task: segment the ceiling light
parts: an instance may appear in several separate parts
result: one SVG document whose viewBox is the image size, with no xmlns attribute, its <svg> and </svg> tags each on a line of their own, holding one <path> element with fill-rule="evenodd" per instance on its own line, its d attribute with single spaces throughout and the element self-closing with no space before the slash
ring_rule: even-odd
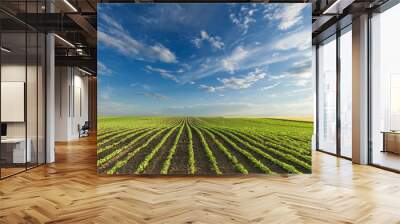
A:
<svg viewBox="0 0 400 224">
<path fill-rule="evenodd" d="M 330 5 L 322 14 L 326 15 L 333 14 L 337 15 L 338 14 L 342 14 L 344 9 L 346 8 L 354 2 L 356 0 L 337 0 Z"/>
<path fill-rule="evenodd" d="M 78 67 L 78 71 L 79 70 L 84 73 L 90 76 L 91 76 L 93 75 L 89 72 Z"/>
<path fill-rule="evenodd" d="M 6 48 L 2 47 L 1 46 L 1 51 L 3 51 L 7 53 L 10 53 L 12 51 Z"/>
<path fill-rule="evenodd" d="M 68 0 L 64 0 L 64 3 L 68 5 L 74 12 L 78 12 L 78 11 Z"/>
<path fill-rule="evenodd" d="M 74 45 L 70 42 L 60 36 L 56 34 L 54 34 L 55 36 L 56 37 L 68 45 L 73 48 L 75 48 L 75 45 Z"/>
</svg>

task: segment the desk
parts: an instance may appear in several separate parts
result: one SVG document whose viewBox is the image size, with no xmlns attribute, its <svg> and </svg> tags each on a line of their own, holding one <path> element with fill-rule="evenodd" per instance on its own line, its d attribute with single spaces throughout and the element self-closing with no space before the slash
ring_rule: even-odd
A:
<svg viewBox="0 0 400 224">
<path fill-rule="evenodd" d="M 385 131 L 387 132 L 382 132 L 383 134 L 383 151 L 381 152 L 390 152 L 398 154 L 400 154 L 400 132 L 398 131 L 394 132 L 390 131 Z"/>
<path fill-rule="evenodd" d="M 11 152 L 12 156 L 7 156 L 10 158 L 5 158 L 7 162 L 12 163 L 22 163 L 31 162 L 31 143 L 32 143 L 30 138 L 27 139 L 28 145 L 27 143 L 26 152 L 25 149 L 25 138 L 4 138 L 6 139 L 1 139 L 2 155 L 3 158 L 3 152 L 6 152 L 5 154 L 9 154 L 7 152 Z"/>
</svg>

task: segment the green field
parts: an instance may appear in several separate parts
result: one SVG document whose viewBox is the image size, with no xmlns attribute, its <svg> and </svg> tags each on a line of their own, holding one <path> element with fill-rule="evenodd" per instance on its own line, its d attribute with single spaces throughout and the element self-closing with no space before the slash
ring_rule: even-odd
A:
<svg viewBox="0 0 400 224">
<path fill-rule="evenodd" d="M 214 175 L 239 173 L 244 174 L 252 173 L 283 174 L 311 173 L 311 138 L 314 125 L 310 122 L 260 118 L 234 118 L 212 117 L 170 117 L 109 116 L 98 118 L 97 144 L 98 168 L 99 173 L 114 174 L 183 174 Z"/>
</svg>

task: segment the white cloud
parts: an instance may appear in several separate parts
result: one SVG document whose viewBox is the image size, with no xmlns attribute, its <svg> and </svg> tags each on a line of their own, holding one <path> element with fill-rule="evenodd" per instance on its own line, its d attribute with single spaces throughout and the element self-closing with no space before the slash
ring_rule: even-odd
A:
<svg viewBox="0 0 400 224">
<path fill-rule="evenodd" d="M 278 80 L 286 78 L 289 76 L 286 72 L 285 74 L 271 76 L 270 75 L 269 79 L 274 80 Z"/>
<path fill-rule="evenodd" d="M 100 61 L 99 60 L 97 64 L 98 70 L 98 74 L 101 76 L 111 76 L 112 74 L 112 70 L 110 69 Z"/>
<path fill-rule="evenodd" d="M 223 88 L 239 90 L 237 89 L 245 89 L 251 87 L 253 84 L 262 79 L 266 76 L 266 73 L 259 69 L 257 69 L 253 72 L 252 72 L 245 76 L 239 78 L 233 77 L 221 79 L 219 81 L 223 84 L 222 86 Z"/>
<path fill-rule="evenodd" d="M 205 90 L 208 92 L 216 92 L 217 90 L 228 89 L 238 90 L 243 89 L 247 89 L 260 80 L 266 77 L 266 73 L 260 69 L 256 69 L 255 71 L 251 72 L 244 76 L 238 77 L 232 77 L 220 79 L 217 80 L 222 84 L 219 86 L 214 86 L 200 85 L 200 88 Z"/>
<path fill-rule="evenodd" d="M 297 86 L 301 86 L 303 87 L 308 85 L 311 84 L 312 78 L 312 74 L 310 70 L 308 69 L 303 71 L 295 73 L 294 73 L 290 75 L 293 79 L 294 81 L 294 85 Z"/>
<path fill-rule="evenodd" d="M 281 84 L 279 83 L 281 82 L 277 82 L 277 83 L 272 84 L 264 87 L 260 89 L 264 91 L 275 88 L 276 87 Z"/>
<path fill-rule="evenodd" d="M 211 93 L 216 91 L 218 89 L 215 87 L 209 86 L 202 84 L 198 87 L 200 87 L 200 89 L 206 90 L 206 91 Z"/>
<path fill-rule="evenodd" d="M 294 4 L 279 4 L 281 5 L 266 4 L 266 8 L 264 11 L 264 18 L 266 18 L 272 20 L 276 20 L 279 22 L 278 27 L 281 30 L 286 30 L 292 27 L 300 22 L 303 18 L 302 14 L 301 14 L 303 9 L 307 7 L 307 3 L 298 3 Z"/>
<path fill-rule="evenodd" d="M 225 70 L 231 72 L 229 73 L 233 73 L 237 68 L 240 62 L 250 55 L 249 54 L 247 50 L 245 50 L 242 46 L 238 46 L 240 47 L 235 48 L 231 55 L 221 60 L 222 66 L 224 69 Z"/>
<path fill-rule="evenodd" d="M 147 71 L 150 72 L 157 73 L 162 77 L 166 79 L 172 80 L 178 83 L 179 81 L 175 76 L 170 73 L 173 73 L 173 71 L 171 71 L 159 68 L 155 68 L 149 65 L 147 65 L 146 68 Z"/>
<path fill-rule="evenodd" d="M 200 33 L 200 37 L 193 39 L 192 41 L 198 49 L 199 48 L 200 48 L 202 44 L 202 42 L 207 41 L 213 48 L 214 49 L 222 49 L 224 46 L 224 44 L 219 36 L 213 36 L 209 35 L 206 31 L 202 30 Z"/>
<path fill-rule="evenodd" d="M 312 75 L 311 71 L 307 70 L 305 71 L 304 71 L 292 74 L 293 77 L 301 79 L 311 79 Z"/>
<path fill-rule="evenodd" d="M 306 53 L 303 51 L 292 50 L 283 52 L 280 54 L 275 54 L 276 50 L 275 49 L 275 42 L 256 46 L 239 46 L 233 49 L 230 54 L 203 59 L 205 58 L 196 60 L 192 62 L 194 69 L 189 72 L 183 74 L 180 78 L 183 84 L 192 81 L 197 80 L 226 71 L 232 74 L 238 71 L 240 71 L 258 68 L 264 68 L 268 65 L 285 61 L 295 58 L 305 57 Z"/>
<path fill-rule="evenodd" d="M 291 49 L 303 50 L 307 49 L 311 47 L 311 32 L 307 29 L 301 31 L 292 33 L 281 39 L 277 41 L 275 45 L 275 49 L 278 50 L 293 50 Z"/>
<path fill-rule="evenodd" d="M 257 21 L 253 18 L 254 14 L 257 10 L 258 9 L 251 9 L 247 7 L 241 7 L 241 9 L 239 13 L 237 14 L 232 13 L 230 14 L 230 18 L 233 24 L 237 25 L 242 31 L 242 33 L 243 35 L 247 33 L 249 28 L 252 22 L 253 23 Z"/>
<path fill-rule="evenodd" d="M 168 63 L 172 63 L 177 62 L 177 60 L 175 54 L 161 44 L 157 44 L 149 48 L 153 50 L 149 52 L 150 55 L 154 54 L 153 57 L 158 58 L 160 61 Z"/>
<path fill-rule="evenodd" d="M 129 57 L 134 58 L 138 60 L 151 61 L 159 61 L 167 63 L 176 63 L 177 59 L 174 53 L 166 47 L 160 43 L 156 43 L 152 45 L 140 42 L 131 36 L 127 31 L 123 29 L 122 25 L 113 18 L 109 16 L 104 13 L 101 13 L 98 34 L 98 41 L 106 46 L 114 49 L 120 53 Z"/>
<path fill-rule="evenodd" d="M 311 83 L 312 74 L 310 70 L 308 69 L 298 72 L 286 72 L 279 75 L 269 76 L 269 79 L 272 80 L 277 80 L 286 79 L 290 78 L 291 83 L 295 86 L 306 86 Z"/>
<path fill-rule="evenodd" d="M 298 79 L 300 80 L 296 80 L 295 83 L 296 86 L 305 86 L 310 83 L 310 80 L 304 79 Z"/>
<path fill-rule="evenodd" d="M 310 87 L 308 88 L 302 88 L 293 90 L 288 93 L 289 96 L 292 96 L 297 95 L 301 93 L 308 93 L 306 92 L 312 93 L 312 88 Z"/>
</svg>

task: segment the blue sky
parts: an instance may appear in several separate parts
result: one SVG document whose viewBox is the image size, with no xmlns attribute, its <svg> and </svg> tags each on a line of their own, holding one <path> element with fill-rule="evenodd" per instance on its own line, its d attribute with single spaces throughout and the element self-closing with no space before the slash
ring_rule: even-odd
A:
<svg viewBox="0 0 400 224">
<path fill-rule="evenodd" d="M 211 116 L 294 116 L 312 115 L 313 103 L 311 68 L 311 4 L 298 4 L 244 3 L 242 4 L 98 4 L 98 77 L 99 81 L 98 98 L 100 115 L 178 115 Z"/>
</svg>

